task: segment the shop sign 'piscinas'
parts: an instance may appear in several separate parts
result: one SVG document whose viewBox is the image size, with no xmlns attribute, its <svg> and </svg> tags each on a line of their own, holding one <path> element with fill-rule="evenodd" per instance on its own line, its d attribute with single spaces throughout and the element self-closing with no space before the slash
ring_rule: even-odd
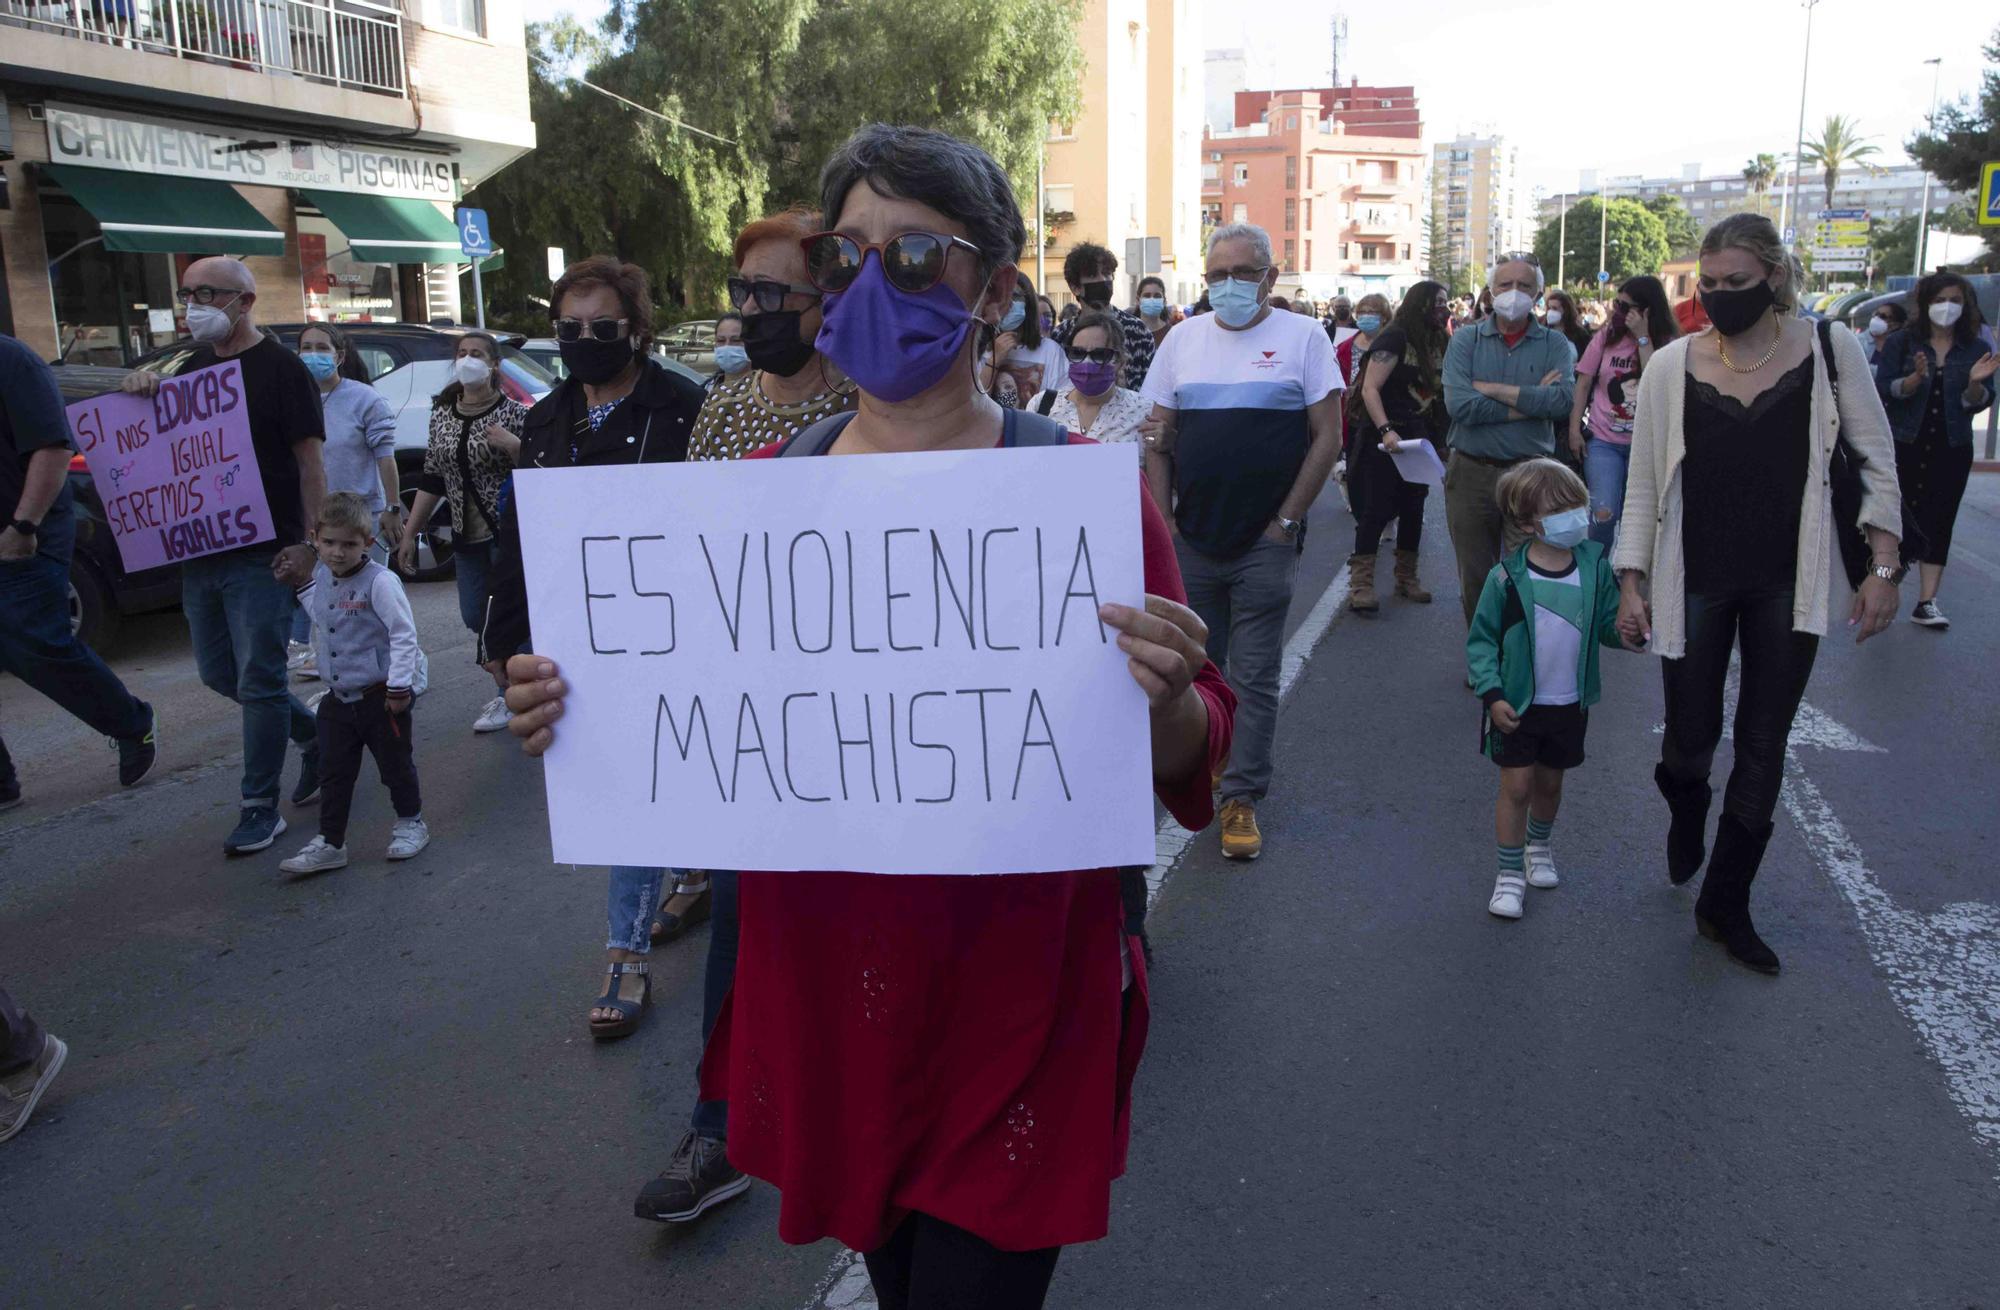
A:
<svg viewBox="0 0 2000 1310">
<path fill-rule="evenodd" d="M 285 134 L 243 135 L 177 120 L 126 117 L 52 102 L 46 106 L 49 153 L 53 162 L 101 168 L 210 179 L 244 184 L 307 188 L 450 201 L 458 197 L 454 166 L 444 157 L 371 145 L 327 142 Z"/>
</svg>

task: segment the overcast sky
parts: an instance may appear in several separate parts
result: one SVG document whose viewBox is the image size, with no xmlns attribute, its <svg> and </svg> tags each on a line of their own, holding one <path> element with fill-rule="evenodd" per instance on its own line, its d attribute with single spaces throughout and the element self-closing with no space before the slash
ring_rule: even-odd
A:
<svg viewBox="0 0 2000 1310">
<path fill-rule="evenodd" d="M 1377 0 L 1344 6 L 1350 22 L 1346 71 L 1368 83 L 1417 85 L 1429 140 L 1445 140 L 1462 130 L 1499 131 L 1518 144 L 1525 184 L 1573 190 L 1579 169 L 1596 168 L 1603 174 L 1677 175 L 1684 163 L 1701 162 L 1709 174 L 1735 173 L 1752 154 L 1790 152 L 1797 127 L 1805 13 L 1798 0 L 1658 0 L 1626 4 L 1597 0 L 1522 0 L 1502 6 L 1487 0 Z M 1941 100 L 1974 96 L 1998 9 L 1979 0 L 1902 5 L 1875 0 L 1820 0 L 1813 14 L 1812 67 L 1806 102 L 1808 135 L 1828 113 L 1848 113 L 1883 150 L 1884 162 L 1902 161 L 1901 144 L 1929 111 L 1933 70 L 1922 61 L 1942 57 Z M 1204 48 L 1244 47 L 1276 85 L 1321 82 L 1329 74 L 1329 16 L 1340 6 L 1323 0 L 1202 0 Z M 531 22 L 568 9 L 590 18 L 603 12 L 604 0 L 526 0 Z"/>
</svg>

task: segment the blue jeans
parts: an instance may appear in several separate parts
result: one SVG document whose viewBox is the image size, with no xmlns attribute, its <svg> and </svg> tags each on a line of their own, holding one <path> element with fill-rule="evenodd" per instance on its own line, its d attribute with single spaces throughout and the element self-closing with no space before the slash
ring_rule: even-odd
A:
<svg viewBox="0 0 2000 1310">
<path fill-rule="evenodd" d="M 1589 538 L 1609 550 L 1613 544 L 1624 501 L 1630 458 L 1630 446 L 1592 438 L 1586 444 L 1584 470 L 1590 498 Z"/>
<path fill-rule="evenodd" d="M 716 1024 L 721 1006 L 733 986 L 740 936 L 738 908 L 738 872 L 729 870 L 715 870 L 710 873 L 713 901 L 708 950 L 705 966 L 703 1025 L 702 1033 L 704 1050 Z M 715 1140 L 727 1140 L 728 1101 L 698 1101 L 689 1124 L 697 1135 Z"/>
<path fill-rule="evenodd" d="M 75 534 L 69 493 L 66 487 L 42 522 L 35 554 L 26 560 L 0 563 L 0 669 L 12 674 L 105 737 L 127 739 L 143 735 L 150 721 L 150 708 L 133 696 L 93 651 L 73 636 L 68 608 L 68 572 Z"/>
<path fill-rule="evenodd" d="M 493 545 L 490 539 L 483 542 L 458 544 L 454 556 L 456 586 L 462 622 L 475 635 L 482 633 L 485 618 Z"/>
<path fill-rule="evenodd" d="M 276 805 L 288 739 L 311 751 L 317 749 L 317 723 L 287 688 L 286 641 L 296 604 L 293 591 L 270 574 L 271 553 L 235 551 L 187 560 L 182 566 L 183 605 L 202 683 L 242 706 L 244 760 L 241 793 L 244 804 Z"/>
<path fill-rule="evenodd" d="M 607 949 L 646 953 L 650 950 L 650 926 L 655 911 L 660 902 L 664 877 L 670 870 L 654 867 L 615 866 L 610 869 L 607 904 L 608 926 Z"/>
</svg>

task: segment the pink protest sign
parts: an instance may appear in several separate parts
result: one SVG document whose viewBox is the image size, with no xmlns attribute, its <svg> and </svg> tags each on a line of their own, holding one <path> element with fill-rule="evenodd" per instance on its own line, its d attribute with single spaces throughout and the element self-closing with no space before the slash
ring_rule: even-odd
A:
<svg viewBox="0 0 2000 1310">
<path fill-rule="evenodd" d="M 251 437 L 239 363 L 232 361 L 162 381 L 152 398 L 115 392 L 69 405 L 66 414 L 92 474 L 127 572 L 273 540 L 274 530 Z"/>
</svg>

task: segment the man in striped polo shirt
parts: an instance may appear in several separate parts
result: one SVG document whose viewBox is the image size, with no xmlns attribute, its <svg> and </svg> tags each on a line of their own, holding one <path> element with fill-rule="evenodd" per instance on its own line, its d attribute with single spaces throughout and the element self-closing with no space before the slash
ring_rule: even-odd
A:
<svg viewBox="0 0 2000 1310">
<path fill-rule="evenodd" d="M 1211 312 L 1186 320 L 1161 342 L 1141 393 L 1154 406 L 1146 427 L 1148 484 L 1172 524 L 1189 603 L 1208 627 L 1208 654 L 1227 675 L 1239 701 L 1233 747 L 1221 784 L 1221 850 L 1229 859 L 1255 859 L 1263 847 L 1255 809 L 1270 787 L 1284 625 L 1293 592 L 1308 510 L 1327 481 L 1339 452 L 1343 384 L 1329 335 L 1315 319 L 1274 311 L 1268 301 L 1277 276 L 1267 232 L 1251 224 L 1230 224 L 1211 234 L 1205 268 Z"/>
</svg>

